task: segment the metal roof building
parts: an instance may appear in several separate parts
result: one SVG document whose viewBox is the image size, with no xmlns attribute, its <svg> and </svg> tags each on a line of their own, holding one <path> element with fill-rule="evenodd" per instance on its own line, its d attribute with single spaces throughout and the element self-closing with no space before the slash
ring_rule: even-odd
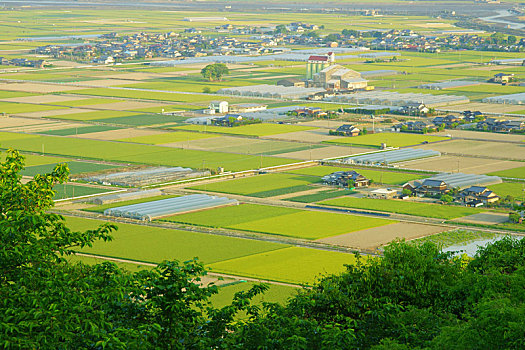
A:
<svg viewBox="0 0 525 350">
<path fill-rule="evenodd" d="M 387 164 L 428 157 L 439 156 L 442 154 L 437 151 L 420 149 L 404 148 L 406 149 L 401 149 L 389 151 L 379 152 L 361 155 L 346 158 L 342 160 L 343 163 L 354 164 L 369 164 L 374 165 L 383 164 Z"/>
<path fill-rule="evenodd" d="M 228 205 L 237 205 L 238 201 L 234 199 L 230 199 L 226 197 L 211 196 L 204 194 L 195 194 L 185 196 L 153 201 L 149 202 L 111 208 L 104 211 L 104 215 L 111 216 L 129 218 L 138 220 L 149 221 L 162 217 L 185 212 Z"/>
</svg>

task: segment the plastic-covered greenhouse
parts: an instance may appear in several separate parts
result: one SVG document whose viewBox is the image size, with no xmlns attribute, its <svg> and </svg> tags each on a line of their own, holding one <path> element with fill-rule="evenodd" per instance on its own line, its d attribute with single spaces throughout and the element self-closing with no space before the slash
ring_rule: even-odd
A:
<svg viewBox="0 0 525 350">
<path fill-rule="evenodd" d="M 171 198 L 136 204 L 112 208 L 104 210 L 104 215 L 111 216 L 129 218 L 139 220 L 150 221 L 160 217 L 168 216 L 179 213 L 221 206 L 238 204 L 237 200 L 225 197 L 211 196 L 204 194 L 195 194 L 179 197 Z"/>
<path fill-rule="evenodd" d="M 500 183 L 502 182 L 501 178 L 497 176 L 492 176 L 472 174 L 456 173 L 444 173 L 431 177 L 431 179 L 443 181 L 450 187 L 457 187 L 462 188 L 477 185 L 484 185 Z"/>
<path fill-rule="evenodd" d="M 92 201 L 93 203 L 101 205 L 118 201 L 140 199 L 154 196 L 158 196 L 162 195 L 161 190 L 157 189 L 150 189 L 152 190 L 138 191 L 126 192 L 108 195 L 95 197 Z"/>
<path fill-rule="evenodd" d="M 419 149 L 406 148 L 396 150 L 373 153 L 350 157 L 343 159 L 343 163 L 358 164 L 368 164 L 372 165 L 377 164 L 387 164 L 428 157 L 436 156 L 440 156 L 442 154 L 440 152 L 431 150 Z"/>
</svg>

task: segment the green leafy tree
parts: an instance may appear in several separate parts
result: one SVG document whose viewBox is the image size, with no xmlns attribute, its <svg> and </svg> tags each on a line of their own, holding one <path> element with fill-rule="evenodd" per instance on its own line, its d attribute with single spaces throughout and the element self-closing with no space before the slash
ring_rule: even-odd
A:
<svg viewBox="0 0 525 350">
<path fill-rule="evenodd" d="M 452 203 L 454 199 L 453 196 L 446 194 L 445 194 L 440 197 L 440 200 L 445 203 Z"/>
<path fill-rule="evenodd" d="M 215 64 L 210 64 L 203 68 L 202 67 L 201 74 L 202 76 L 210 81 L 222 81 L 222 77 L 229 74 L 229 70 L 227 66 L 225 64 L 221 63 L 213 63 Z"/>
</svg>

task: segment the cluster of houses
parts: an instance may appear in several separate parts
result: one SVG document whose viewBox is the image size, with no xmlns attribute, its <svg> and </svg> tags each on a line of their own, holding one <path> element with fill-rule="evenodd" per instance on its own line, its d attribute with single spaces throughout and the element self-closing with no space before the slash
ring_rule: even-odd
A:
<svg viewBox="0 0 525 350">
<path fill-rule="evenodd" d="M 32 60 L 24 58 L 15 58 L 9 59 L 4 57 L 0 57 L 0 65 L 17 66 L 24 67 L 43 68 L 50 65 L 46 60 Z"/>
<path fill-rule="evenodd" d="M 428 179 L 412 181 L 403 185 L 403 190 L 409 191 L 412 195 L 421 197 L 425 196 L 438 197 L 448 194 L 454 193 L 453 199 L 457 202 L 462 203 L 468 206 L 477 207 L 494 203 L 500 200 L 499 196 L 486 187 L 474 185 L 455 192 L 448 186 L 446 182 L 441 180 L 429 178 Z M 345 188 L 364 188 L 370 186 L 371 180 L 353 170 L 351 171 L 338 171 L 322 177 L 322 180 L 325 185 L 335 186 Z M 391 199 L 398 195 L 397 191 L 392 189 L 378 189 L 369 193 L 369 196 L 374 198 Z M 407 198 L 407 194 L 399 196 L 401 198 Z"/>
<path fill-rule="evenodd" d="M 506 120 L 499 118 L 486 118 L 486 119 L 477 123 L 476 126 L 477 129 L 482 130 L 496 132 L 509 132 L 516 131 L 525 130 L 525 121 L 521 120 Z"/>
<path fill-rule="evenodd" d="M 473 186 L 460 190 L 455 196 L 454 200 L 464 203 L 469 206 L 477 207 L 494 203 L 500 200 L 500 197 L 488 188 L 483 186 Z M 409 182 L 403 185 L 403 189 L 410 191 L 412 195 L 438 197 L 443 195 L 450 194 L 453 192 L 446 182 L 441 180 L 429 178 L 421 181 L 418 180 Z"/>
<path fill-rule="evenodd" d="M 99 60 L 104 57 L 111 57 L 116 61 L 160 57 L 172 58 L 183 57 L 198 57 L 213 54 L 229 55 L 234 54 L 241 54 L 268 53 L 272 51 L 266 48 L 264 43 L 255 41 L 241 41 L 235 38 L 222 36 L 216 37 L 206 37 L 201 35 L 183 36 L 176 32 L 160 33 L 161 34 L 141 33 L 120 36 L 116 33 L 106 34 L 88 44 L 78 45 L 46 45 L 35 49 L 36 54 L 43 54 L 58 58 L 75 58 L 81 60 Z"/>
</svg>

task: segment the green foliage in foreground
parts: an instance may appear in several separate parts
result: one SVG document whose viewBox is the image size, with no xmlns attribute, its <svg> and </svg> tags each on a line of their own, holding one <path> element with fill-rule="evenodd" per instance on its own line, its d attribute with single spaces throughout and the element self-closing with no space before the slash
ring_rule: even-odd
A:
<svg viewBox="0 0 525 350">
<path fill-rule="evenodd" d="M 204 287 L 196 283 L 206 272 L 202 265 L 194 260 L 185 263 L 165 262 L 152 269 L 131 273 L 107 263 L 92 266 L 69 263 L 64 258 L 76 247 L 90 246 L 96 240 L 111 240 L 110 232 L 116 228 L 108 224 L 86 232 L 75 232 L 68 229 L 59 215 L 45 213 L 52 206 L 53 184 L 67 180 L 67 167 L 59 166 L 50 174 L 39 176 L 23 185 L 19 174 L 24 160 L 13 151 L 0 166 L 0 346 L 6 348 L 81 349 L 373 349 L 520 349 L 525 348 L 525 241 L 506 238 L 479 250 L 473 260 L 464 260 L 442 252 L 431 242 L 416 246 L 398 242 L 386 247 L 383 259 L 358 259 L 339 275 L 326 276 L 311 289 L 305 289 L 282 305 L 271 303 L 253 305 L 251 300 L 268 288 L 264 285 L 255 285 L 247 291 L 236 293 L 231 302 L 220 308 L 214 307 L 209 300 L 219 292 L 215 285 Z M 241 322 L 235 316 L 244 313 L 249 317 Z"/>
</svg>

